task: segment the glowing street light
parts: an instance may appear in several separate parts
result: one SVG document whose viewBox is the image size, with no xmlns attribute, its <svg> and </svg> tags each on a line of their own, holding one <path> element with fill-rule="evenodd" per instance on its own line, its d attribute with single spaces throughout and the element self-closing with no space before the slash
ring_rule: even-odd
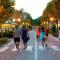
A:
<svg viewBox="0 0 60 60">
<path fill-rule="evenodd" d="M 15 19 L 13 19 L 13 22 L 15 22 Z"/>
<path fill-rule="evenodd" d="M 2 12 L 3 8 L 3 6 L 0 6 L 0 14 Z"/>
<path fill-rule="evenodd" d="M 45 25 L 45 20 L 44 23 Z"/>
<path fill-rule="evenodd" d="M 23 24 L 24 26 L 24 21 Z"/>
<path fill-rule="evenodd" d="M 53 19 L 55 18 L 50 18 L 51 21 L 55 20 Z"/>
<path fill-rule="evenodd" d="M 29 24 L 28 23 L 28 25 L 29 25 Z"/>
<path fill-rule="evenodd" d="M 27 22 L 26 25 L 28 24 Z"/>
<path fill-rule="evenodd" d="M 18 21 L 21 21 L 21 19 L 18 19 Z"/>
<path fill-rule="evenodd" d="M 46 22 L 47 24 L 49 23 L 47 22 Z"/>
</svg>

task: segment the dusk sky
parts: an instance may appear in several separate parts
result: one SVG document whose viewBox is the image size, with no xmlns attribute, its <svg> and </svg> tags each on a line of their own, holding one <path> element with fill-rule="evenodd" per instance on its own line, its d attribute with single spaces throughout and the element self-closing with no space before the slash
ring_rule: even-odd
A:
<svg viewBox="0 0 60 60">
<path fill-rule="evenodd" d="M 52 0 L 16 0 L 16 4 L 15 8 L 19 10 L 22 8 L 24 8 L 25 11 L 31 14 L 32 18 L 34 19 L 42 15 L 43 11 L 46 7 L 48 2 Z"/>
</svg>

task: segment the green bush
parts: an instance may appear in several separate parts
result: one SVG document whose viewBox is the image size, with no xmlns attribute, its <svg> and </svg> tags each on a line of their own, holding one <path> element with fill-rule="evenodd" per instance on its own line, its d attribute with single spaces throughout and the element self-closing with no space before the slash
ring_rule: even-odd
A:
<svg viewBox="0 0 60 60">
<path fill-rule="evenodd" d="M 52 33 L 56 33 L 57 31 L 55 23 L 53 26 L 52 24 Z"/>
<path fill-rule="evenodd" d="M 3 37 L 8 37 L 9 33 L 10 32 L 3 32 Z"/>
<path fill-rule="evenodd" d="M 53 24 L 52 27 L 51 34 L 56 37 L 58 37 L 58 31 L 55 24 Z"/>
<path fill-rule="evenodd" d="M 52 30 L 49 30 L 49 34 L 52 34 Z"/>
<path fill-rule="evenodd" d="M 6 37 L 2 38 L 0 38 L 0 45 L 2 45 L 8 42 L 8 38 Z"/>
</svg>

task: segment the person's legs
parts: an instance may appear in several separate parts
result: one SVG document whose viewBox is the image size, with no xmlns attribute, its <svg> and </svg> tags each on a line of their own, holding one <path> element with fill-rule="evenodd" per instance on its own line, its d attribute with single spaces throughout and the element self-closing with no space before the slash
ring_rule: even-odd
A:
<svg viewBox="0 0 60 60">
<path fill-rule="evenodd" d="M 17 40 L 17 48 L 19 51 L 19 49 L 20 37 L 18 37 Z"/>
<path fill-rule="evenodd" d="M 45 43 L 46 47 L 47 46 L 48 36 L 46 36 Z"/>
<path fill-rule="evenodd" d="M 27 46 L 27 41 L 23 41 L 24 45 L 24 50 Z"/>
<path fill-rule="evenodd" d="M 42 47 L 44 47 L 44 40 L 42 40 Z"/>
<path fill-rule="evenodd" d="M 19 50 L 19 42 L 15 42 L 15 45 L 18 50 Z"/>
<path fill-rule="evenodd" d="M 14 38 L 14 42 L 17 49 L 17 41 L 16 43 L 17 38 L 15 36 Z"/>
<path fill-rule="evenodd" d="M 18 50 L 19 50 L 19 46 L 20 38 L 15 38 L 15 45 Z"/>
<path fill-rule="evenodd" d="M 37 39 L 38 41 L 38 37 L 37 35 Z"/>
<path fill-rule="evenodd" d="M 16 46 L 19 51 L 19 42 L 17 42 Z"/>
<path fill-rule="evenodd" d="M 27 43 L 25 43 L 24 50 L 27 46 Z"/>
</svg>

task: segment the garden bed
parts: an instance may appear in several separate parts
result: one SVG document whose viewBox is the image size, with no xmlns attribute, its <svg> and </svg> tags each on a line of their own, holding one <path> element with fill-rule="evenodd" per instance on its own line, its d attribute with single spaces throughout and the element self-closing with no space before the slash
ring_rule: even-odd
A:
<svg viewBox="0 0 60 60">
<path fill-rule="evenodd" d="M 8 38 L 6 37 L 2 37 L 4 38 L 0 38 L 0 46 L 1 46 L 7 43 L 8 42 Z"/>
</svg>

